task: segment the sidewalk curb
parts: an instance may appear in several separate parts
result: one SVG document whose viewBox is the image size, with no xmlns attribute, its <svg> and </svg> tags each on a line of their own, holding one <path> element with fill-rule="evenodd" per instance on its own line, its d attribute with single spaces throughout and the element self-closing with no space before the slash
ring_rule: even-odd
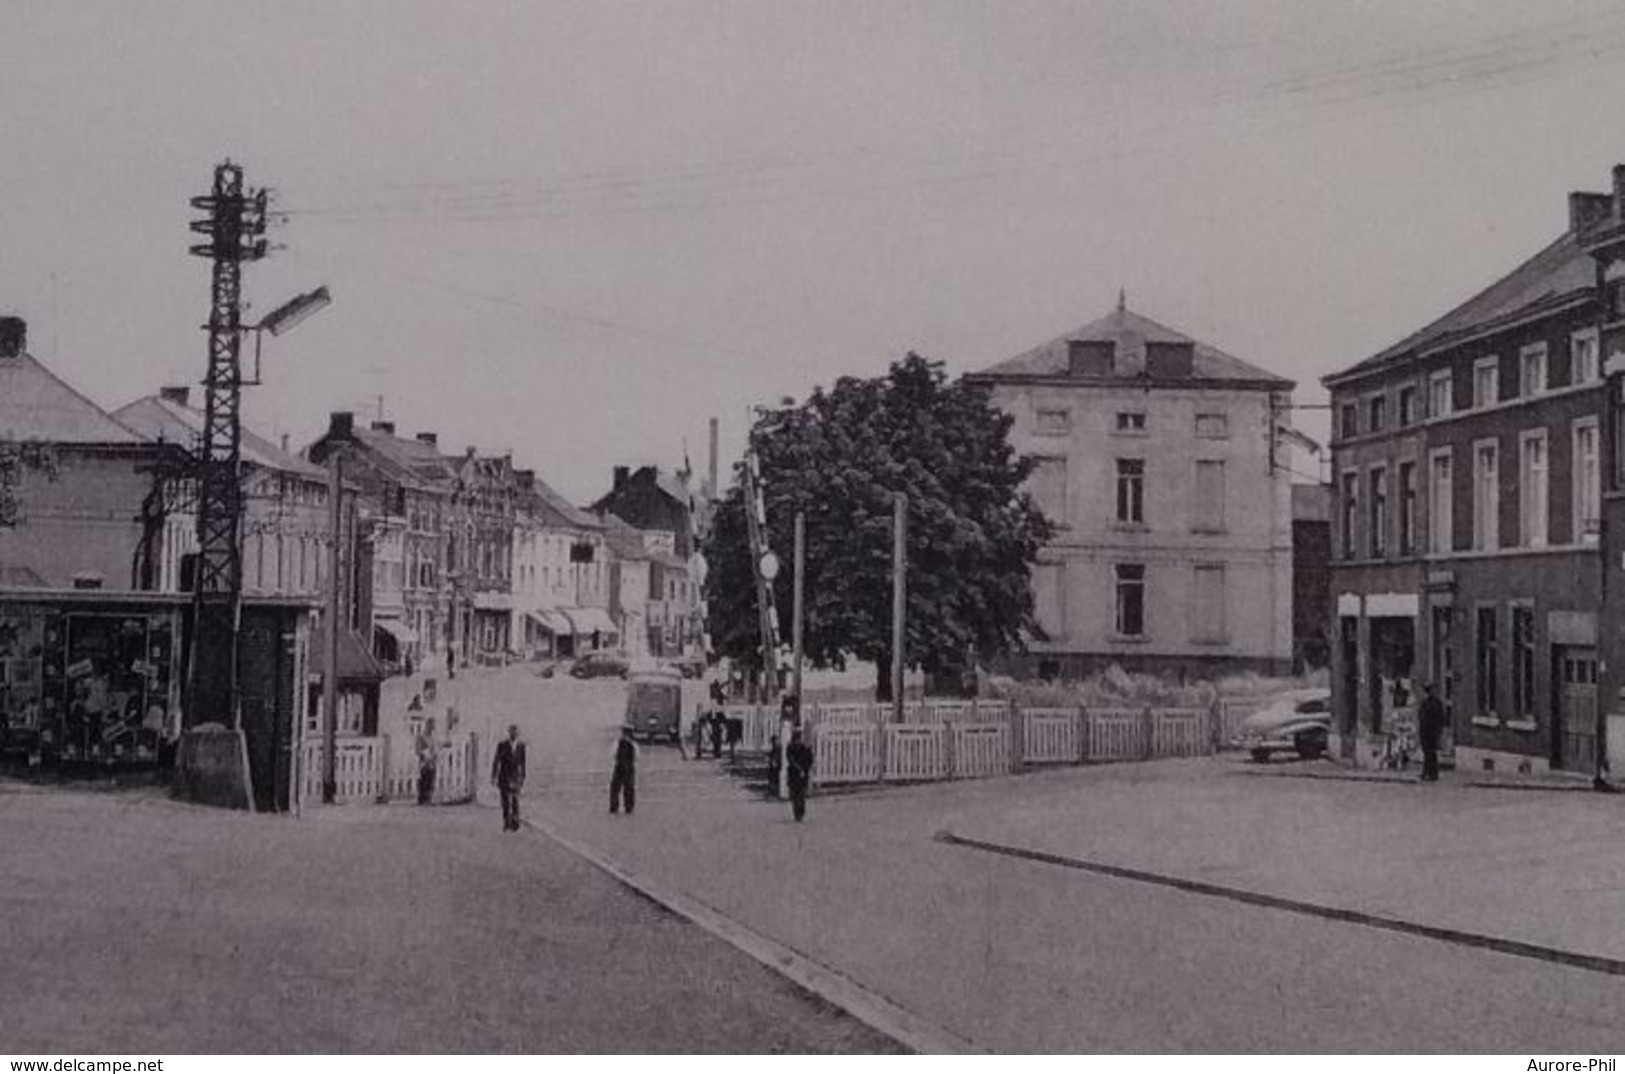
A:
<svg viewBox="0 0 1625 1074">
<path fill-rule="evenodd" d="M 1232 777 L 1259 779 L 1293 779 L 1303 781 L 1325 781 L 1426 787 L 1425 783 L 1417 778 L 1400 775 L 1359 775 L 1341 772 L 1287 772 L 1243 771 L 1225 773 Z M 1554 793 L 1598 793 L 1590 783 L 1578 781 L 1519 782 L 1511 780 L 1455 779 L 1438 781 L 1437 787 L 1450 787 Z"/>
<path fill-rule="evenodd" d="M 694 898 L 658 887 L 590 847 L 567 836 L 546 823 L 526 818 L 522 823 L 591 863 L 614 879 L 691 922 L 775 972 L 917 1054 L 987 1054 L 986 1050 L 906 1009 L 830 967 L 761 934 Z"/>
<path fill-rule="evenodd" d="M 1324 919 L 1412 935 L 1463 946 L 1615 976 L 1625 976 L 1625 961 L 1453 928 L 1428 925 L 1380 914 L 1334 907 L 1202 881 L 1070 857 L 1054 853 L 975 839 L 941 830 L 934 837 L 939 842 L 1018 859 L 1067 868 L 1207 896 Z"/>
</svg>

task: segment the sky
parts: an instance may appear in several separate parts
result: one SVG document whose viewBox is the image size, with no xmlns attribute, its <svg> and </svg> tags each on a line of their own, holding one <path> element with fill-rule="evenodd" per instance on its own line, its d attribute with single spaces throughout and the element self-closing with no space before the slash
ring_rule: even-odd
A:
<svg viewBox="0 0 1625 1074">
<path fill-rule="evenodd" d="M 616 464 L 704 465 L 707 418 L 721 419 L 725 468 L 738 451 L 749 411 L 849 375 L 872 376 L 912 349 L 958 373 L 985 367 L 1107 313 L 1123 288 L 1130 308 L 1298 382 L 1299 426 L 1323 435 L 1321 377 L 1380 350 L 1490 282 L 1563 231 L 1567 191 L 1605 188 L 1625 145 L 1611 102 L 1625 99 L 1625 4 L 1584 1 L 1101 0 L 1097 2 L 842 0 L 236 1 L 0 0 L 0 310 L 27 318 L 33 354 L 107 408 L 204 374 L 209 263 L 188 255 L 190 204 L 229 156 L 282 212 L 273 256 L 244 270 L 249 319 L 320 283 L 333 292 L 332 307 L 264 348 L 264 381 L 244 401 L 250 425 L 306 445 L 338 409 L 438 433 L 444 449 L 513 454 L 579 503 L 603 494 Z"/>
</svg>

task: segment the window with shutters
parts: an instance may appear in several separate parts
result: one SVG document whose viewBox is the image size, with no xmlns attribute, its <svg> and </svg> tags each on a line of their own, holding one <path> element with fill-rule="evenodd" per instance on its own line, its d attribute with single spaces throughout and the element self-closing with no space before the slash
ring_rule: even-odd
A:
<svg viewBox="0 0 1625 1074">
<path fill-rule="evenodd" d="M 1370 513 L 1368 531 L 1370 556 L 1380 558 L 1387 554 L 1388 507 L 1387 468 L 1382 466 L 1371 468 L 1368 476 L 1369 488 L 1368 504 Z"/>
<path fill-rule="evenodd" d="M 1034 500 L 1047 518 L 1057 525 L 1068 525 L 1067 460 L 1063 457 L 1037 457 L 1029 481 L 1029 488 Z"/>
<path fill-rule="evenodd" d="M 1453 376 L 1451 370 L 1445 369 L 1429 375 L 1428 382 L 1428 417 L 1439 418 L 1449 415 L 1453 409 Z"/>
<path fill-rule="evenodd" d="M 1428 520 L 1429 542 L 1429 551 L 1435 554 L 1449 553 L 1453 547 L 1453 484 L 1452 451 L 1448 447 L 1431 452 L 1429 460 Z"/>
<path fill-rule="evenodd" d="M 1482 551 L 1492 551 L 1499 548 L 1499 506 L 1498 445 L 1494 440 L 1474 443 L 1473 505 L 1473 548 Z"/>
<path fill-rule="evenodd" d="M 1548 540 L 1549 496 L 1549 477 L 1546 430 L 1530 430 L 1521 434 L 1519 481 L 1520 544 L 1525 547 L 1535 548 L 1544 547 Z"/>
<path fill-rule="evenodd" d="M 1476 697 L 1478 714 L 1486 718 L 1495 718 L 1497 711 L 1499 660 L 1497 629 L 1498 608 L 1493 605 L 1484 605 L 1477 608 L 1475 648 Z"/>
<path fill-rule="evenodd" d="M 1574 385 L 1588 384 L 1598 380 L 1600 367 L 1599 356 L 1600 350 L 1598 329 L 1592 328 L 1575 332 L 1571 337 L 1571 364 L 1570 383 Z"/>
<path fill-rule="evenodd" d="M 1070 415 L 1068 411 L 1063 409 L 1041 409 L 1036 412 L 1035 433 L 1040 436 L 1067 436 L 1070 432 Z"/>
<path fill-rule="evenodd" d="M 1222 533 L 1225 528 L 1225 463 L 1221 460 L 1198 460 L 1195 465 L 1192 530 L 1201 533 Z"/>
<path fill-rule="evenodd" d="M 1228 641 L 1226 615 L 1225 569 L 1223 565 L 1196 565 L 1193 572 L 1191 620 L 1191 641 L 1198 643 L 1223 643 Z"/>
<path fill-rule="evenodd" d="M 1417 489 L 1416 466 L 1413 462 L 1402 462 L 1398 468 L 1398 552 L 1406 557 L 1416 552 L 1416 525 Z"/>
<path fill-rule="evenodd" d="M 1573 483 L 1573 537 L 1574 541 L 1595 542 L 1600 531 L 1600 459 L 1597 418 L 1588 416 L 1573 423 L 1573 450 L 1571 475 Z"/>
</svg>

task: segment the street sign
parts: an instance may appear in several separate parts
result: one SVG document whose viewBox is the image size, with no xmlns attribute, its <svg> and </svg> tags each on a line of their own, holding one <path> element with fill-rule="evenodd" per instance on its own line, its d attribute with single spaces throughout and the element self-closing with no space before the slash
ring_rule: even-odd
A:
<svg viewBox="0 0 1625 1074">
<path fill-rule="evenodd" d="M 769 551 L 762 556 L 759 564 L 762 577 L 769 582 L 775 580 L 779 570 L 779 562 L 777 557 L 773 552 Z"/>
</svg>

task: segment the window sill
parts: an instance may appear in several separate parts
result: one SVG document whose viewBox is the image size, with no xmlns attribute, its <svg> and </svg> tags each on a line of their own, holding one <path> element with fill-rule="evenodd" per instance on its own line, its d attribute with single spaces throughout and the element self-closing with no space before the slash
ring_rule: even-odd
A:
<svg viewBox="0 0 1625 1074">
<path fill-rule="evenodd" d="M 1472 725 L 1480 727 L 1498 728 L 1502 726 L 1502 722 L 1498 717 L 1490 716 L 1474 715 L 1471 719 Z"/>
<path fill-rule="evenodd" d="M 1149 430 L 1137 429 L 1112 429 L 1110 435 L 1117 437 L 1133 439 L 1149 439 L 1152 435 Z"/>
<path fill-rule="evenodd" d="M 1218 638 L 1192 638 L 1189 643 L 1194 646 L 1211 647 L 1223 647 L 1231 644 L 1231 639 L 1227 637 L 1220 637 Z"/>
<path fill-rule="evenodd" d="M 1151 639 L 1146 634 L 1134 635 L 1122 635 L 1113 633 L 1108 636 L 1108 641 L 1113 644 L 1119 644 L 1140 645 L 1149 643 Z"/>
<path fill-rule="evenodd" d="M 1109 524 L 1109 530 L 1116 532 L 1150 533 L 1150 525 L 1141 522 L 1129 522 L 1118 520 Z"/>
<path fill-rule="evenodd" d="M 1507 729 L 1519 731 L 1532 732 L 1538 730 L 1538 722 L 1533 718 L 1526 718 L 1517 720 L 1506 720 L 1503 726 Z"/>
<path fill-rule="evenodd" d="M 1194 535 L 1203 536 L 1223 536 L 1227 535 L 1229 531 L 1223 527 L 1192 527 L 1190 532 Z"/>
</svg>

